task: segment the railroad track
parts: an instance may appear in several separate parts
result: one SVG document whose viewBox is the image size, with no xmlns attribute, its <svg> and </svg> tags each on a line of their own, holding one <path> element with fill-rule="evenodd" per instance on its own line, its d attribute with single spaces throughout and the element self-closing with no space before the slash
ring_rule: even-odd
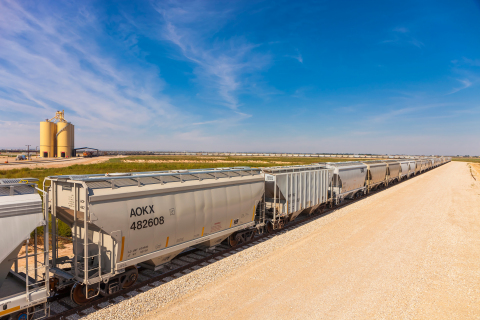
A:
<svg viewBox="0 0 480 320">
<path fill-rule="evenodd" d="M 278 233 L 292 230 L 306 223 L 323 217 L 340 208 L 350 205 L 410 179 L 407 179 L 386 187 L 369 193 L 369 194 L 356 199 L 346 200 L 341 204 L 325 210 L 320 213 L 314 213 L 308 216 L 301 215 L 295 220 L 287 224 L 284 228 L 268 233 L 259 234 L 252 239 L 235 247 L 231 247 L 224 244 L 217 246 L 213 252 L 206 252 L 198 249 L 190 248 L 181 253 L 172 260 L 160 271 L 153 271 L 145 268 L 139 267 L 139 273 L 137 283 L 114 294 L 104 297 L 99 297 L 84 305 L 77 305 L 71 301 L 69 293 L 59 294 L 50 298 L 50 316 L 46 319 L 51 320 L 71 320 L 78 319 L 96 311 L 133 297 L 154 288 L 190 273 L 203 267 L 251 247 L 273 237 Z"/>
</svg>

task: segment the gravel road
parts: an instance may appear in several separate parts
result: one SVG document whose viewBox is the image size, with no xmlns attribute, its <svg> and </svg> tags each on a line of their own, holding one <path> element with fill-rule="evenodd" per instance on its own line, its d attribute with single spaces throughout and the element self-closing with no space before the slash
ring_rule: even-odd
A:
<svg viewBox="0 0 480 320">
<path fill-rule="evenodd" d="M 112 158 L 119 158 L 125 156 L 98 156 L 100 157 L 87 158 L 79 157 L 63 159 L 57 158 L 35 158 L 32 160 L 15 161 L 11 159 L 13 158 L 0 157 L 0 170 L 9 170 L 27 168 L 33 169 L 36 168 L 59 168 L 66 167 L 79 164 L 93 164 L 105 162 Z M 8 159 L 9 163 L 5 164 Z"/>
<path fill-rule="evenodd" d="M 292 319 L 480 319 L 480 183 L 474 180 L 466 163 L 453 162 L 312 221 L 196 271 L 127 300 L 89 315 L 90 319 Z"/>
</svg>

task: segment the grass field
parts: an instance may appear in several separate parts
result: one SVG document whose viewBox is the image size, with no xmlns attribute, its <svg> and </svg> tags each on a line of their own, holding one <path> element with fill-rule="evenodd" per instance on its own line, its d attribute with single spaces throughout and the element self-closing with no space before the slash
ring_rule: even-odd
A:
<svg viewBox="0 0 480 320">
<path fill-rule="evenodd" d="M 110 159 L 103 163 L 95 164 L 77 165 L 61 168 L 27 168 L 7 170 L 0 170 L 0 178 L 25 178 L 30 177 L 39 179 L 39 185 L 41 186 L 45 177 L 56 175 L 75 175 L 126 172 L 160 171 L 165 170 L 192 169 L 241 166 L 258 167 L 264 167 L 286 165 L 298 165 L 322 162 L 328 162 L 353 161 L 359 159 L 351 158 L 330 158 L 296 157 L 237 157 L 193 156 L 129 156 L 131 157 L 116 158 Z"/>
<path fill-rule="evenodd" d="M 461 158 L 453 157 L 452 160 L 453 161 L 471 162 L 476 163 L 480 163 L 480 158 L 467 158 L 463 157 Z"/>
</svg>

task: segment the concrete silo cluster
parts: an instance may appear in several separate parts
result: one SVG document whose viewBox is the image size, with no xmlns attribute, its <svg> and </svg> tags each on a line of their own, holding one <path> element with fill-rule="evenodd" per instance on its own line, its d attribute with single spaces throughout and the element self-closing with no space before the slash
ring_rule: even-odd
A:
<svg viewBox="0 0 480 320">
<path fill-rule="evenodd" d="M 57 111 L 55 117 L 46 120 L 40 123 L 40 157 L 48 158 L 55 157 L 65 158 L 74 156 L 74 125 L 64 119 L 64 110 L 60 111 Z"/>
</svg>

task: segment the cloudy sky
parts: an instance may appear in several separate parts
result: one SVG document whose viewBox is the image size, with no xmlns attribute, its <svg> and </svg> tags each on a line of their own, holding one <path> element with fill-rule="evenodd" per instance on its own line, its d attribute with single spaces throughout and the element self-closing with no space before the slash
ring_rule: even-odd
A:
<svg viewBox="0 0 480 320">
<path fill-rule="evenodd" d="M 56 110 L 65 109 L 66 119 L 76 125 L 76 147 L 86 146 L 112 150 L 181 150 L 231 151 L 328 152 L 414 154 L 480 154 L 480 3 L 476 1 L 311 1 L 134 1 L 118 3 L 114 1 L 32 1 L 0 0 L 0 147 L 12 148 L 38 144 L 39 121 L 53 117 Z"/>
</svg>

